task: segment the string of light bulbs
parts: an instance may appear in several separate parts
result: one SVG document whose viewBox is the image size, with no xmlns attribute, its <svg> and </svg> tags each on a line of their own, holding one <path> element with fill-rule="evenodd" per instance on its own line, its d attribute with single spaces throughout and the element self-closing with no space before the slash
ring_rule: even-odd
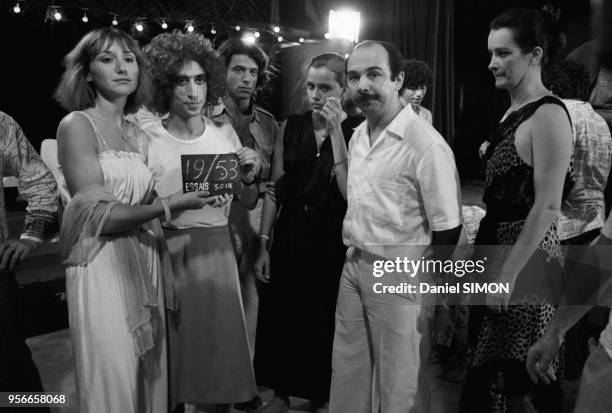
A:
<svg viewBox="0 0 612 413">
<path fill-rule="evenodd" d="M 197 27 L 208 27 L 208 30 L 203 32 L 214 37 L 218 32 L 217 28 L 225 26 L 218 23 L 198 24 L 192 19 L 174 19 L 167 17 L 122 16 L 113 12 L 107 12 L 109 19 L 109 24 L 114 27 L 129 22 L 134 31 L 139 33 L 144 32 L 149 24 L 156 24 L 163 30 L 168 30 L 171 25 L 188 32 L 195 32 Z M 292 34 L 296 30 L 288 29 L 284 30 L 277 24 L 261 27 L 243 26 L 239 24 L 226 26 L 228 32 L 234 31 L 241 33 L 241 37 L 245 42 L 254 43 L 261 40 L 262 33 L 268 34 L 270 39 L 276 39 L 277 43 L 300 44 L 323 40 L 319 39 Z M 52 3 L 47 8 L 44 19 L 53 23 L 65 23 L 73 20 L 69 15 L 79 15 L 78 19 L 85 24 L 89 23 L 91 17 L 88 13 L 88 8 L 80 7 L 76 13 L 72 13 L 73 10 Z M 22 15 L 27 9 L 26 0 L 17 0 L 12 9 L 13 15 Z M 329 33 L 325 33 L 323 37 L 329 40 Z M 302 31 L 296 31 L 300 33 L 307 33 Z"/>
</svg>

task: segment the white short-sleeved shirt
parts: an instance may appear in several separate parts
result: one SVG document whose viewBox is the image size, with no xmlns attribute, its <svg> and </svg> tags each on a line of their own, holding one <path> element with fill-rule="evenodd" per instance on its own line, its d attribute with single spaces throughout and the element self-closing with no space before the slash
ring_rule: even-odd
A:
<svg viewBox="0 0 612 413">
<path fill-rule="evenodd" d="M 439 133 L 422 118 L 415 114 L 410 105 L 406 105 L 381 134 L 374 145 L 370 146 L 369 133 L 366 121 L 356 128 L 349 145 L 349 163 L 347 189 L 348 207 L 343 226 L 344 243 L 390 259 L 403 254 L 416 260 L 421 257 L 423 247 L 431 244 L 433 231 L 449 230 L 461 225 L 461 196 L 459 179 L 451 149 Z"/>
<path fill-rule="evenodd" d="M 142 126 L 148 141 L 148 165 L 154 175 L 155 181 L 155 189 L 160 197 L 166 197 L 182 190 L 181 155 L 194 154 L 216 154 L 235 153 L 241 146 L 239 139 L 231 125 L 215 123 L 205 117 L 205 132 L 200 136 L 190 140 L 182 140 L 171 135 L 163 126 L 161 122 L 143 122 Z M 173 214 L 172 222 L 164 224 L 169 227 L 181 229 L 192 227 L 213 227 L 227 225 L 230 205 L 230 203 L 221 208 L 215 208 L 207 205 L 198 210 L 188 210 Z"/>
</svg>

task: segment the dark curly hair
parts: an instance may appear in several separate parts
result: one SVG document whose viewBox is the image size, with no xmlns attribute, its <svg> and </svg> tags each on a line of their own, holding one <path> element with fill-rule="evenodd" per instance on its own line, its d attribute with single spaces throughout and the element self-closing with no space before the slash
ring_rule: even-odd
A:
<svg viewBox="0 0 612 413">
<path fill-rule="evenodd" d="M 96 56 L 116 42 L 135 55 L 138 66 L 138 84 L 136 90 L 128 96 L 124 109 L 124 113 L 135 113 L 141 105 L 150 100 L 151 86 L 141 51 L 136 42 L 131 36 L 115 28 L 100 28 L 87 33 L 72 50 L 68 53 L 64 59 L 65 70 L 54 94 L 56 101 L 65 109 L 69 111 L 83 110 L 94 105 L 96 95 L 95 84 L 86 80 L 89 70 L 90 63 L 94 60 Z"/>
<path fill-rule="evenodd" d="M 404 60 L 403 68 L 404 74 L 404 81 L 400 90 L 400 94 L 406 89 L 416 89 L 423 86 L 428 87 L 431 85 L 432 79 L 432 71 L 427 63 L 423 61 L 414 59 Z"/>
<path fill-rule="evenodd" d="M 159 115 L 168 113 L 171 98 L 175 85 L 174 80 L 184 64 L 190 61 L 195 61 L 202 67 L 206 75 L 207 90 L 206 103 L 210 105 L 217 104 L 219 100 L 225 93 L 225 77 L 223 61 L 213 47 L 210 41 L 200 34 L 175 31 L 171 33 L 164 33 L 157 36 L 143 50 L 145 60 L 153 79 L 153 96 L 147 107 Z"/>
<path fill-rule="evenodd" d="M 588 101 L 590 80 L 589 73 L 584 65 L 573 60 L 559 59 L 544 66 L 542 73 L 542 81 L 544 85 L 560 98 L 565 99 L 574 99 L 584 101 Z"/>
<path fill-rule="evenodd" d="M 243 42 L 240 38 L 229 38 L 220 45 L 217 50 L 220 55 L 224 60 L 226 69 L 234 55 L 245 55 L 252 59 L 258 66 L 258 76 L 256 86 L 257 90 L 264 87 L 270 78 L 270 73 L 268 69 L 269 59 L 265 52 L 260 47 L 255 44 L 250 44 Z"/>
</svg>

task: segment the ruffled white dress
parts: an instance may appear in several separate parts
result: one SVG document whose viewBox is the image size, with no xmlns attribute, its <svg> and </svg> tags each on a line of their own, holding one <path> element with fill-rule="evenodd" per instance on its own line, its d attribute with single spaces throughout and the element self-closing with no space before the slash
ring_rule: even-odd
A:
<svg viewBox="0 0 612 413">
<path fill-rule="evenodd" d="M 154 348 L 139 357 L 136 352 L 133 336 L 129 331 L 120 292 L 120 275 L 116 257 L 123 252 L 116 249 L 112 237 L 107 237 L 105 244 L 92 261 L 87 266 L 68 266 L 66 272 L 66 283 L 71 336 L 76 366 L 76 378 L 80 413 L 152 413 L 168 411 L 167 388 L 167 360 L 164 287 L 156 238 L 152 232 L 142 229 L 139 236 L 157 295 L 157 307 L 153 313 L 156 334 Z M 153 176 L 145 164 L 140 137 L 138 136 L 139 153 L 110 150 L 90 117 L 85 112 L 79 112 L 88 118 L 94 129 L 102 151 L 98 157 L 104 177 L 104 185 L 125 205 L 138 205 L 150 199 L 154 185 Z"/>
</svg>

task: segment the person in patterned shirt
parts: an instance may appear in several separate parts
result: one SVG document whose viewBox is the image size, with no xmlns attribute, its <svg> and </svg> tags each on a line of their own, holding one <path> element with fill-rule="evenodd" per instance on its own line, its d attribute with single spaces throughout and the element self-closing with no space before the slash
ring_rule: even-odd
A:
<svg viewBox="0 0 612 413">
<path fill-rule="evenodd" d="M 18 288 L 14 271 L 18 263 L 35 250 L 47 235 L 52 235 L 57 228 L 57 215 L 58 199 L 55 181 L 51 173 L 32 146 L 15 120 L 4 113 L 0 111 L 0 391 L 43 391 L 39 375 L 23 336 L 20 334 L 17 299 Z M 21 195 L 28 203 L 23 231 L 18 239 L 9 239 L 9 234 L 2 181 L 3 176 L 14 176 L 18 178 L 18 188 Z M 47 409 L 36 409 L 36 411 L 50 411 Z"/>
<path fill-rule="evenodd" d="M 596 112 L 588 101 L 589 76 L 585 66 L 575 61 L 562 59 L 547 65 L 542 74 L 542 80 L 545 86 L 562 99 L 570 114 L 573 128 L 574 149 L 573 162 L 575 183 L 566 201 L 562 204 L 558 230 L 560 239 L 570 245 L 587 245 L 597 237 L 606 219 L 603 193 L 611 167 L 612 157 L 612 136 L 604 118 Z"/>
</svg>

